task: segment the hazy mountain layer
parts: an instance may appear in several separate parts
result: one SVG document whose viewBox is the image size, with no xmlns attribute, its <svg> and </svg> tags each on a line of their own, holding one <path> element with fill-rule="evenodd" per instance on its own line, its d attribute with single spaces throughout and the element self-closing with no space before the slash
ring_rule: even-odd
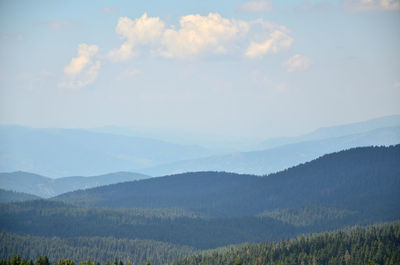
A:
<svg viewBox="0 0 400 265">
<path fill-rule="evenodd" d="M 110 172 L 125 171 L 137 171 L 137 169 L 190 158 L 197 158 L 214 154 L 203 147 L 179 145 L 153 139 L 91 132 L 78 129 L 35 129 L 17 126 L 0 126 L 0 171 L 26 171 L 56 177 L 76 175 L 97 175 Z"/>
<path fill-rule="evenodd" d="M 267 150 L 235 153 L 226 155 L 214 156 L 191 160 L 187 160 L 150 168 L 140 171 L 154 176 L 158 176 L 195 171 L 226 171 L 230 172 L 262 175 L 280 171 L 293 166 L 309 161 L 325 154 L 355 147 L 377 145 L 392 145 L 400 143 L 400 127 L 396 127 L 382 128 L 362 133 L 320 140 L 308 141 L 285 145 Z"/>
<path fill-rule="evenodd" d="M 67 192 L 75 190 L 84 189 L 105 185 L 148 178 L 150 177 L 142 174 L 127 172 L 120 172 L 90 177 L 66 177 L 54 179 L 30 173 L 18 171 L 19 172 L 5 173 L 0 173 L 0 187 L 9 190 L 28 193 L 45 198 L 52 197 Z"/>
<path fill-rule="evenodd" d="M 286 137 L 269 139 L 258 145 L 258 149 L 268 149 L 280 146 L 289 144 L 302 142 L 307 141 L 312 141 L 339 137 L 349 135 L 359 134 L 378 129 L 382 128 L 393 127 L 400 127 L 400 115 L 392 115 L 355 123 L 348 124 L 335 126 L 325 127 L 320 128 L 310 133 L 297 137 Z"/>
</svg>

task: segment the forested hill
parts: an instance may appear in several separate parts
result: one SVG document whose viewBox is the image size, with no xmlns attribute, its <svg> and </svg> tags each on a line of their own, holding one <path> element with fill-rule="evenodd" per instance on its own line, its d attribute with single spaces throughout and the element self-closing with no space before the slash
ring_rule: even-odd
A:
<svg viewBox="0 0 400 265">
<path fill-rule="evenodd" d="M 0 203 L 15 202 L 32 200 L 36 200 L 41 199 L 40 197 L 30 194 L 20 192 L 10 191 L 2 189 L 0 189 Z"/>
<path fill-rule="evenodd" d="M 356 228 L 347 232 L 340 231 L 333 233 L 327 233 L 316 235 L 301 236 L 292 240 L 282 240 L 278 242 L 268 242 L 257 244 L 244 244 L 240 246 L 228 246 L 214 250 L 202 252 L 195 255 L 193 249 L 153 241 L 135 240 L 119 240 L 112 238 L 70 238 L 66 239 L 25 236 L 19 236 L 11 234 L 0 233 L 0 265 L 26 265 L 30 264 L 41 265 L 72 265 L 79 264 L 84 265 L 109 264 L 114 260 L 113 265 L 136 264 L 165 264 L 175 260 L 172 265 L 218 265 L 222 264 L 233 265 L 257 265 L 266 264 L 273 265 L 294 264 L 355 265 L 391 265 L 400 264 L 400 223 L 364 228 Z M 46 255 L 44 259 L 38 255 Z M 22 247 L 26 245 L 29 249 Z M 21 255 L 16 257 L 15 253 Z"/>
<path fill-rule="evenodd" d="M 204 215 L 223 216 L 247 216 L 285 209 L 297 208 L 307 206 L 322 206 L 333 209 L 342 209 L 359 214 L 368 219 L 397 219 L 400 214 L 400 145 L 386 147 L 369 147 L 357 148 L 326 155 L 310 162 L 273 174 L 261 177 L 220 172 L 202 172 L 181 174 L 106 186 L 63 194 L 54 199 L 82 206 L 99 207 L 180 208 Z"/>
<path fill-rule="evenodd" d="M 272 265 L 295 264 L 306 264 L 345 265 L 349 264 L 356 265 L 378 264 L 383 265 L 389 265 L 400 264 L 400 223 L 396 223 L 379 227 L 371 227 L 367 229 L 357 228 L 349 233 L 345 233 L 341 231 L 334 233 L 327 233 L 315 236 L 310 235 L 300 237 L 295 240 L 290 241 L 286 240 L 275 243 L 249 244 L 238 248 L 232 247 L 223 249 L 219 252 L 215 251 L 205 254 L 200 254 L 182 259 L 174 262 L 173 265 L 208 265 L 231 264 L 240 265 L 267 264 Z"/>
</svg>

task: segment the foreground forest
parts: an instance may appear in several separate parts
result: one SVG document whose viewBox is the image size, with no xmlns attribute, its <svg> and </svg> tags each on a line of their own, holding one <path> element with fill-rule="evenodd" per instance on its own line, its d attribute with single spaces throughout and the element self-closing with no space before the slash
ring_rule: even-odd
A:
<svg viewBox="0 0 400 265">
<path fill-rule="evenodd" d="M 246 244 L 239 246 L 229 246 L 212 251 L 207 251 L 173 261 L 172 265 L 217 265 L 222 264 L 247 265 L 260 264 L 277 265 L 289 264 L 310 265 L 318 264 L 331 265 L 365 265 L 369 264 L 390 265 L 400 264 L 400 223 L 362 228 L 358 227 L 346 232 L 340 231 L 315 235 L 310 234 L 291 240 L 282 240 L 278 242 L 267 242 L 259 244 Z M 43 241 L 31 237 L 29 241 L 37 246 L 29 245 L 30 252 L 19 252 L 16 246 L 22 238 L 12 237 L 17 242 L 8 246 L 1 245 L 1 256 L 0 265 L 69 265 L 80 264 L 84 265 L 109 264 L 117 265 L 132 264 L 166 264 L 166 260 L 160 260 L 156 253 L 165 246 L 154 246 L 153 251 L 143 252 L 147 255 L 139 255 L 140 251 L 135 251 L 128 256 L 129 249 L 125 252 L 116 252 L 114 257 L 102 255 L 105 249 L 119 243 L 110 239 L 92 239 L 98 242 L 97 249 L 92 249 L 77 247 L 75 251 L 63 252 L 62 242 L 55 243 L 52 248 L 47 247 L 50 241 Z M 9 248 L 9 252 L 13 251 L 21 255 L 4 255 L 4 249 Z M 94 252 L 101 254 L 95 258 L 88 258 Z M 78 245 L 83 246 L 86 239 L 81 239 Z M 186 255 L 192 254 L 187 249 Z M 0 234 L 2 237 L 11 235 Z M 133 250 L 135 245 L 130 246 Z M 174 259 L 177 257 L 169 257 Z"/>
<path fill-rule="evenodd" d="M 378 227 L 373 226 L 366 229 L 360 228 L 356 228 L 347 233 L 340 231 L 333 233 L 327 233 L 316 235 L 301 236 L 293 240 L 283 240 L 276 243 L 267 242 L 260 244 L 248 244 L 236 248 L 232 247 L 219 252 L 215 251 L 205 254 L 201 254 L 175 261 L 173 265 L 194 265 L 241 264 L 245 265 L 249 264 L 269 264 L 267 265 L 299 264 L 350 265 L 381 264 L 379 265 L 400 264 L 400 223 L 396 223 Z"/>
</svg>

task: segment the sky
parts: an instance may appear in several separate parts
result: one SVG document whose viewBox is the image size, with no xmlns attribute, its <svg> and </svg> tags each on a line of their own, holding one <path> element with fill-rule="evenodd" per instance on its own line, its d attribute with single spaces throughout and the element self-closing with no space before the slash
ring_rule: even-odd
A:
<svg viewBox="0 0 400 265">
<path fill-rule="evenodd" d="M 274 1 L 270 0 L 240 1 L 227 0 L 211 1 L 202 0 L 170 1 L 38 1 L 1 0 L 0 8 L 0 124 L 14 124 L 35 127 L 89 128 L 113 125 L 157 131 L 170 131 L 262 139 L 273 137 L 299 135 L 321 127 L 355 122 L 400 113 L 400 0 Z"/>
</svg>

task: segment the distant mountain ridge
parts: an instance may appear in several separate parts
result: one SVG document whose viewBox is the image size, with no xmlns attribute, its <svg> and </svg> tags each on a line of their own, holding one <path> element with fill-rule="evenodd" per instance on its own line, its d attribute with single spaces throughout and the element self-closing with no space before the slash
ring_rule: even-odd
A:
<svg viewBox="0 0 400 265">
<path fill-rule="evenodd" d="M 76 176 L 70 177 L 66 177 L 55 179 L 50 178 L 39 175 L 26 172 L 18 171 L 19 172 L 4 173 L 0 173 L 0 188 L 14 191 L 23 192 L 42 197 L 43 198 L 49 198 L 70 191 L 90 188 L 122 182 L 130 181 L 148 178 L 151 176 L 149 176 L 137 173 L 125 172 L 119 172 L 97 176 L 87 177 Z"/>
<path fill-rule="evenodd" d="M 246 148 L 247 152 L 224 152 L 195 145 L 183 145 L 150 138 L 133 136 L 135 133 L 126 128 L 80 129 L 36 129 L 19 126 L 0 126 L 0 172 L 22 171 L 31 172 L 47 176 L 57 177 L 79 175 L 98 175 L 110 172 L 126 171 L 139 172 L 153 176 L 157 176 L 195 171 L 205 171 L 209 170 L 261 175 L 279 171 L 316 158 L 324 154 L 359 146 L 400 144 L 400 115 L 394 115 L 357 123 L 321 128 L 311 133 L 297 137 L 272 139 L 260 144 L 256 145 L 251 149 Z M 223 150 L 238 150 L 236 145 Z M 218 145 L 213 138 L 213 145 Z M 248 144 L 241 143 L 242 148 Z"/>
<path fill-rule="evenodd" d="M 325 127 L 322 127 L 310 133 L 306 134 L 296 137 L 291 137 L 273 138 L 265 141 L 261 143 L 256 147 L 259 149 L 268 149 L 273 148 L 284 145 L 308 141 L 322 140 L 322 139 L 342 137 L 348 135 L 353 135 L 367 132 L 382 128 L 396 127 L 400 127 L 400 115 L 392 115 L 390 116 L 386 116 L 359 122 L 341 125 Z"/>
<path fill-rule="evenodd" d="M 247 152 L 241 152 L 224 155 L 214 156 L 190 160 L 181 161 L 145 169 L 142 169 L 141 172 L 156 176 L 160 176 L 170 174 L 175 174 L 194 171 L 223 171 L 246 174 L 264 175 L 280 171 L 285 169 L 314 159 L 325 154 L 356 147 L 369 146 L 386 146 L 400 144 L 400 126 L 396 127 L 390 127 L 375 129 L 371 131 L 331 138 L 293 143 L 269 149 Z"/>
<path fill-rule="evenodd" d="M 80 175 L 100 175 L 106 172 L 133 171 L 137 172 L 139 168 L 148 167 L 189 158 L 197 158 L 214 154 L 214 152 L 199 146 L 180 145 L 154 139 L 92 132 L 81 129 L 36 129 L 19 126 L 0 126 L 0 172 L 7 172 L 20 170 L 45 175 L 57 177 Z"/>
</svg>

